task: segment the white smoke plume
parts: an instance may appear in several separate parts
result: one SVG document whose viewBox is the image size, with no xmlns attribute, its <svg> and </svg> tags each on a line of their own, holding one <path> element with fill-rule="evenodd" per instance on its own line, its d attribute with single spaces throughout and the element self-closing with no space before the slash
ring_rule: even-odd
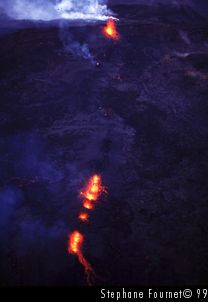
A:
<svg viewBox="0 0 208 302">
<path fill-rule="evenodd" d="M 61 0 L 55 7 L 55 8 L 61 16 L 62 18 L 67 19 L 95 19 L 104 20 L 109 17 L 108 16 L 108 11 L 106 5 L 102 2 L 104 1 L 94 0 L 84 0 L 80 1 L 72 0 Z"/>
<path fill-rule="evenodd" d="M 57 19 L 66 19 L 73 20 L 77 19 L 86 20 L 106 20 L 108 17 L 109 11 L 107 10 L 106 1 L 102 0 L 0 0 L 0 6 L 7 15 L 12 18 L 22 20 L 40 20 L 49 21 Z"/>
</svg>

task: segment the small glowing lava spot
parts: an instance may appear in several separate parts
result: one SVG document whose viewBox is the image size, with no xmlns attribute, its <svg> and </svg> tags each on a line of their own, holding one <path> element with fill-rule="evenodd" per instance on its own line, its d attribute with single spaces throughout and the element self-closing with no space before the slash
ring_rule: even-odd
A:
<svg viewBox="0 0 208 302">
<path fill-rule="evenodd" d="M 86 209 L 90 210 L 94 209 L 94 208 L 93 204 L 88 200 L 85 200 L 83 203 L 83 207 Z"/>
<path fill-rule="evenodd" d="M 81 212 L 78 217 L 79 219 L 80 220 L 84 222 L 88 222 L 89 220 L 89 214 L 85 212 Z"/>
</svg>

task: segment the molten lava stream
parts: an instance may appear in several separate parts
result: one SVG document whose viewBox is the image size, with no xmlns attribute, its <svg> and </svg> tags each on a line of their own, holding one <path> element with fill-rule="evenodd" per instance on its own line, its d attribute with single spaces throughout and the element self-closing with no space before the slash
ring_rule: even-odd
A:
<svg viewBox="0 0 208 302">
<path fill-rule="evenodd" d="M 87 281 L 88 285 L 92 285 L 95 277 L 95 273 L 91 265 L 90 264 L 85 258 L 82 251 L 82 246 L 84 242 L 84 236 L 78 231 L 74 231 L 69 235 L 68 248 L 68 253 L 73 254 L 77 256 L 79 261 L 84 268 L 85 269 L 85 273 L 87 277 Z M 98 200 L 100 196 L 103 192 L 106 192 L 105 188 L 102 184 L 102 181 L 101 176 L 97 175 L 93 175 L 89 180 L 86 186 L 80 193 L 80 195 L 84 198 L 83 202 L 83 206 L 86 210 L 90 210 L 94 209 L 94 205 Z M 79 213 L 78 217 L 80 221 L 84 222 L 88 222 L 89 218 L 89 213 L 84 210 Z"/>
<path fill-rule="evenodd" d="M 77 256 L 80 263 L 84 268 L 87 279 L 87 282 L 89 286 L 92 286 L 95 276 L 95 273 L 92 267 L 88 261 L 85 258 L 82 251 L 82 247 L 84 240 L 84 236 L 78 231 L 73 231 L 69 236 L 68 248 L 68 252 Z"/>
<path fill-rule="evenodd" d="M 105 36 L 114 40 L 119 40 L 120 38 L 120 36 L 118 32 L 116 27 L 116 23 L 113 19 L 109 19 L 107 22 L 107 23 L 103 29 L 103 33 Z"/>
</svg>

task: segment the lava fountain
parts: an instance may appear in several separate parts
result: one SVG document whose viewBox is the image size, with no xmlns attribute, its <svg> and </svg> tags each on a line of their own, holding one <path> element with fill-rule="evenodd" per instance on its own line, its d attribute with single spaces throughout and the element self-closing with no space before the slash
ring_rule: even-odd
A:
<svg viewBox="0 0 208 302">
<path fill-rule="evenodd" d="M 85 188 L 80 193 L 80 195 L 84 197 L 85 201 L 88 201 L 88 205 L 90 203 L 97 202 L 97 201 L 102 193 L 106 190 L 105 189 L 102 184 L 102 181 L 101 176 L 97 175 L 93 175 L 89 180 Z"/>
<path fill-rule="evenodd" d="M 103 34 L 108 38 L 115 40 L 119 40 L 120 38 L 120 36 L 117 30 L 116 24 L 115 20 L 111 19 L 109 19 L 103 29 Z"/>
</svg>

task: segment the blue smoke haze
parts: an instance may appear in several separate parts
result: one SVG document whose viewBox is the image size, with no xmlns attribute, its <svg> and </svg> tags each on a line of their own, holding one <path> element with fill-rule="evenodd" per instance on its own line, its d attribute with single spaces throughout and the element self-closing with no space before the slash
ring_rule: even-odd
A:
<svg viewBox="0 0 208 302">
<path fill-rule="evenodd" d="M 44 144 L 44 138 L 36 132 L 32 132 L 8 137 L 0 142 L 1 169 L 0 170 L 0 201 L 1 205 L 0 218 L 0 238 L 1 242 L 0 255 L 0 259 L 9 259 L 1 265 L 1 283 L 10 275 L 10 285 L 15 284 L 25 284 L 26 280 L 30 284 L 36 284 L 57 283 L 52 278 L 56 278 L 56 272 L 50 278 L 50 268 L 53 267 L 54 259 L 60 258 L 60 264 L 53 269 L 59 273 L 65 271 L 65 268 L 71 265 L 67 259 L 67 238 L 69 230 L 73 228 L 75 213 L 78 209 L 77 194 L 81 181 L 76 166 L 68 164 L 64 167 L 58 167 L 54 160 L 50 158 L 50 152 Z M 27 272 L 21 271 L 20 276 L 11 276 L 8 268 L 10 259 L 21 270 L 22 266 L 27 267 L 31 273 L 28 278 Z M 37 270 L 38 265 L 44 268 L 41 271 Z M 70 275 L 66 278 L 70 279 Z"/>
</svg>

